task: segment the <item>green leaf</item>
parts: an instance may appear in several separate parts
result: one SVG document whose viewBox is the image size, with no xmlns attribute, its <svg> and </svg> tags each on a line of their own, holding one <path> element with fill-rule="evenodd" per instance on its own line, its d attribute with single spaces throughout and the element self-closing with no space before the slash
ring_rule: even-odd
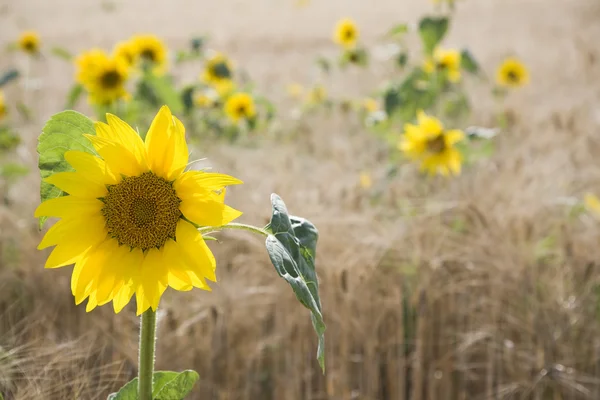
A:
<svg viewBox="0 0 600 400">
<path fill-rule="evenodd" d="M 39 155 L 39 162 L 38 166 L 42 180 L 40 188 L 41 201 L 62 196 L 64 193 L 56 187 L 44 181 L 44 179 L 58 172 L 71 171 L 74 169 L 64 160 L 64 153 L 69 150 L 77 150 L 86 152 L 95 155 L 96 153 L 90 141 L 83 136 L 83 134 L 95 134 L 93 122 L 85 116 L 77 112 L 68 110 L 53 115 L 45 125 L 38 139 L 37 151 Z M 42 216 L 40 219 L 40 230 L 47 218 Z"/>
<path fill-rule="evenodd" d="M 389 30 L 387 34 L 388 37 L 401 37 L 408 32 L 408 24 L 404 23 L 401 23 L 396 25 Z"/>
<path fill-rule="evenodd" d="M 10 69 L 0 77 L 0 87 L 1 87 L 13 80 L 18 78 L 20 74 L 18 70 L 14 69 Z"/>
<path fill-rule="evenodd" d="M 51 50 L 52 54 L 53 54 L 65 60 L 66 61 L 70 61 L 73 59 L 73 55 L 67 50 L 61 47 L 56 46 L 58 47 L 53 47 Z"/>
<path fill-rule="evenodd" d="M 173 114 L 181 114 L 184 109 L 184 105 L 181 96 L 174 86 L 170 77 L 166 75 L 158 76 L 150 72 L 146 72 L 139 87 L 141 97 L 155 107 L 165 105 L 169 106 Z"/>
<path fill-rule="evenodd" d="M 153 392 L 153 400 L 183 400 L 192 390 L 194 385 L 199 378 L 198 373 L 192 370 L 187 370 L 179 373 L 167 371 L 159 371 L 154 373 Z"/>
<path fill-rule="evenodd" d="M 83 86 L 79 84 L 74 84 L 76 85 L 73 85 L 69 92 L 67 96 L 67 102 L 65 106 L 65 108 L 70 109 L 74 107 L 83 93 L 84 93 L 84 88 Z"/>
<path fill-rule="evenodd" d="M 478 73 L 480 69 L 479 65 L 469 50 L 465 49 L 461 51 L 461 67 L 468 72 L 473 73 L 471 74 L 476 74 Z"/>
<path fill-rule="evenodd" d="M 431 55 L 434 49 L 443 38 L 448 29 L 449 22 L 448 18 L 444 17 L 437 18 L 435 17 L 424 17 L 419 23 L 419 33 L 423 42 L 424 50 L 427 55 Z"/>
<path fill-rule="evenodd" d="M 403 52 L 399 54 L 396 59 L 398 66 L 401 68 L 405 67 L 408 61 L 408 54 L 405 52 Z"/>
<path fill-rule="evenodd" d="M 328 73 L 331 71 L 331 65 L 330 61 L 326 58 L 321 56 L 322 57 L 318 57 L 316 61 L 317 64 L 323 72 Z"/>
<path fill-rule="evenodd" d="M 384 100 L 384 108 L 387 115 L 392 115 L 396 109 L 400 106 L 401 102 L 400 95 L 396 88 L 389 88 L 384 94 L 383 98 Z"/>
<path fill-rule="evenodd" d="M 282 199 L 277 194 L 271 194 L 272 208 L 272 218 L 267 228 L 271 233 L 266 240 L 266 247 L 270 258 L 278 274 L 290 284 L 298 300 L 311 311 L 311 319 L 318 338 L 317 358 L 323 371 L 325 370 L 324 339 L 325 325 L 323 320 L 322 311 L 318 289 L 318 280 L 315 269 L 316 244 L 318 237 L 318 232 L 315 226 L 307 220 L 299 217 L 290 216 Z"/>
<path fill-rule="evenodd" d="M 26 175 L 30 171 L 27 167 L 23 165 L 14 163 L 7 163 L 0 167 L 0 177 L 10 182 L 15 182 L 20 178 Z"/>
<path fill-rule="evenodd" d="M 138 400 L 138 378 L 136 377 L 129 382 L 121 388 L 118 392 L 110 394 L 106 400 Z"/>
</svg>

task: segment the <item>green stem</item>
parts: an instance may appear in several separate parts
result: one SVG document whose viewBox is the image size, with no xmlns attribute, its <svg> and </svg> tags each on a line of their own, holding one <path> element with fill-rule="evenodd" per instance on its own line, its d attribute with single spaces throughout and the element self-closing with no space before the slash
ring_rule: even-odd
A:
<svg viewBox="0 0 600 400">
<path fill-rule="evenodd" d="M 219 227 L 201 227 L 198 229 L 200 233 L 204 234 L 205 233 L 214 232 L 219 231 L 225 229 L 233 229 L 249 231 L 251 232 L 260 234 L 264 236 L 268 236 L 270 234 L 266 230 L 250 225 L 239 223 L 230 223 Z"/>
<path fill-rule="evenodd" d="M 139 400 L 152 400 L 152 390 L 154 366 L 155 356 L 154 358 L 155 349 L 156 327 L 156 313 L 151 309 L 149 309 L 141 315 L 139 354 L 138 377 L 138 388 Z"/>
</svg>

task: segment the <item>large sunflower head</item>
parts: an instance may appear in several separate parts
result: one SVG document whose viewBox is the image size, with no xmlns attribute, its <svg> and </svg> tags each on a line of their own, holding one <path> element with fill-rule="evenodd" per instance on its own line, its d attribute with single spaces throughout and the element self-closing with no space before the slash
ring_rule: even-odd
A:
<svg viewBox="0 0 600 400">
<path fill-rule="evenodd" d="M 206 61 L 204 70 L 201 76 L 201 80 L 208 84 L 215 85 L 223 84 L 231 81 L 233 77 L 233 68 L 230 60 L 221 53 L 217 53 Z"/>
<path fill-rule="evenodd" d="M 418 125 L 406 124 L 404 134 L 399 144 L 399 149 L 405 153 L 409 158 L 419 162 L 422 170 L 426 170 L 431 175 L 440 174 L 446 176 L 450 174 L 459 175 L 461 170 L 462 155 L 454 145 L 463 140 L 465 136 L 463 132 L 459 130 L 445 130 L 438 119 L 428 116 L 422 110 L 418 114 Z"/>
<path fill-rule="evenodd" d="M 128 97 L 125 85 L 128 78 L 128 63 L 122 58 L 112 58 L 107 56 L 103 51 L 93 50 L 79 57 L 77 61 L 78 68 L 77 77 L 79 82 L 83 84 L 90 94 L 90 101 L 96 104 L 109 104 L 119 99 Z"/>
<path fill-rule="evenodd" d="M 460 67 L 461 63 L 461 56 L 460 52 L 454 49 L 443 49 L 438 47 L 434 51 L 433 57 L 426 60 L 422 68 L 428 73 L 438 72 L 446 74 L 448 78 L 451 82 L 459 82 L 461 75 Z"/>
<path fill-rule="evenodd" d="M 162 73 L 166 69 L 167 63 L 167 50 L 165 45 L 156 35 L 137 35 L 132 38 L 130 42 L 134 50 L 136 60 L 149 65 L 153 67 L 153 72 Z"/>
<path fill-rule="evenodd" d="M 353 47 L 357 43 L 359 35 L 359 31 L 354 21 L 348 18 L 345 18 L 337 22 L 334 32 L 333 38 L 334 42 L 342 46 L 347 47 Z"/>
<path fill-rule="evenodd" d="M 237 179 L 224 174 L 195 171 L 184 172 L 188 162 L 188 149 L 183 125 L 165 105 L 154 119 L 144 140 L 127 124 L 112 114 L 107 115 L 108 125 L 100 122 L 95 123 L 96 135 L 85 135 L 100 156 L 78 151 L 66 151 L 65 158 L 76 171 L 56 173 L 45 180 L 67 193 L 67 195 L 45 201 L 35 210 L 35 216 L 59 217 L 59 221 L 47 231 L 38 248 L 54 247 L 46 262 L 46 268 L 56 268 L 75 264 L 70 285 L 77 305 L 88 298 L 87 311 L 112 301 L 115 312 L 121 311 L 135 293 L 138 315 L 150 308 L 156 310 L 160 299 L 167 287 L 182 291 L 190 290 L 194 287 L 210 290 L 205 280 L 216 281 L 214 257 L 196 226 L 219 227 L 237 218 L 242 213 L 224 204 L 225 186 L 242 183 Z"/>
<path fill-rule="evenodd" d="M 39 36 L 36 32 L 32 31 L 24 31 L 20 36 L 18 42 L 19 48 L 23 51 L 30 54 L 35 54 L 39 52 L 40 46 L 40 40 Z"/>
<path fill-rule="evenodd" d="M 0 120 L 4 119 L 7 113 L 7 109 L 3 92 L 0 89 Z"/>
<path fill-rule="evenodd" d="M 247 93 L 242 92 L 238 92 L 230 96 L 225 103 L 224 108 L 225 113 L 232 121 L 236 123 L 242 120 L 248 120 L 253 118 L 256 114 L 254 102 L 252 96 Z"/>
<path fill-rule="evenodd" d="M 527 69 L 521 61 L 515 58 L 508 58 L 500 65 L 497 71 L 496 76 L 497 83 L 501 86 L 508 87 L 519 87 L 525 85 L 529 82 L 529 74 Z"/>
</svg>

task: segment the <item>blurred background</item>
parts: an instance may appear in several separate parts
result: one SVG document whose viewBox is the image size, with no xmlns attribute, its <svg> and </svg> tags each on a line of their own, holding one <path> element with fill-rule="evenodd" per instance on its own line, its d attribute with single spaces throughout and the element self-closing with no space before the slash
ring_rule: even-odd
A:
<svg viewBox="0 0 600 400">
<path fill-rule="evenodd" d="M 191 399 L 234 400 L 340 399 L 382 400 L 519 399 L 600 399 L 600 222 L 581 204 L 585 193 L 600 193 L 600 68 L 600 3 L 596 0 L 462 0 L 453 4 L 420 0 L 360 0 L 149 1 L 0 0 L 0 73 L 17 69 L 20 77 L 2 86 L 6 114 L 2 120 L 19 142 L 1 155 L 3 174 L 0 183 L 0 391 L 8 399 L 103 399 L 137 374 L 137 320 L 133 303 L 116 316 L 109 305 L 86 314 L 85 307 L 75 305 L 70 289 L 71 266 L 50 272 L 42 268 L 48 252 L 35 250 L 42 235 L 32 214 L 39 201 L 36 141 L 47 118 L 64 109 L 76 75 L 72 57 L 91 48 L 110 49 L 135 34 L 156 34 L 167 48 L 174 83 L 178 88 L 197 80 L 204 67 L 202 59 L 178 63 L 194 38 L 203 38 L 201 51 L 221 51 L 276 111 L 260 128 L 231 140 L 205 133 L 211 126 L 186 125 L 193 139 L 193 154 L 216 170 L 241 178 L 245 184 L 228 191 L 228 203 L 245 213 L 239 221 L 263 227 L 271 216 L 270 193 L 279 193 L 292 213 L 313 221 L 320 233 L 316 260 L 326 332 L 326 374 L 322 373 L 316 358 L 317 341 L 307 310 L 300 305 L 287 284 L 277 276 L 264 249 L 264 238 L 241 232 L 224 232 L 210 245 L 217 259 L 217 282 L 211 291 L 167 292 L 161 303 L 158 326 L 157 370 L 195 369 L 201 375 Z M 469 97 L 469 113 L 443 122 L 462 130 L 472 126 L 498 129 L 491 152 L 464 167 L 461 176 L 426 178 L 415 164 L 393 157 L 404 124 L 388 124 L 377 133 L 355 112 L 344 112 L 345 99 L 373 98 L 384 112 L 390 107 L 386 83 L 405 73 L 385 63 L 390 28 L 406 23 L 406 34 L 392 50 L 410 53 L 408 64 L 421 65 L 419 22 L 425 16 L 448 16 L 451 25 L 441 44 L 448 48 L 469 49 L 482 73 L 471 78 L 464 71 L 460 89 Z M 332 38 L 337 22 L 351 17 L 360 33 L 360 47 L 369 50 L 369 65 L 355 68 L 322 67 L 341 53 Z M 529 84 L 501 96 L 493 93 L 496 68 L 508 57 L 516 57 L 528 67 Z M 307 88 L 323 85 L 332 104 L 310 110 L 289 91 L 292 82 Z M 24 31 L 36 31 L 39 41 L 35 57 L 17 46 Z M 72 107 L 95 119 L 95 111 L 83 95 Z"/>
</svg>

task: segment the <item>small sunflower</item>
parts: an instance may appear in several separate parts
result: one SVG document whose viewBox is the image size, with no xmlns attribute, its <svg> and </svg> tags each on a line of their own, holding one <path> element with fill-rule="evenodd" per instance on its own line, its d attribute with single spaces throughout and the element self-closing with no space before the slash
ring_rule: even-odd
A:
<svg viewBox="0 0 600 400">
<path fill-rule="evenodd" d="M 253 98 L 247 93 L 242 92 L 238 92 L 230 96 L 225 103 L 224 110 L 227 116 L 235 123 L 236 123 L 243 119 L 246 120 L 252 119 L 256 114 L 254 102 Z"/>
<path fill-rule="evenodd" d="M 379 106 L 378 101 L 372 98 L 364 98 L 362 102 L 362 107 L 366 112 L 371 113 L 375 112 L 379 110 Z"/>
<path fill-rule="evenodd" d="M 135 130 L 114 115 L 107 114 L 108 125 L 100 122 L 95 123 L 96 135 L 85 135 L 101 157 L 78 151 L 66 151 L 65 158 L 76 171 L 56 173 L 45 180 L 69 194 L 45 201 L 35 210 L 35 216 L 59 217 L 59 221 L 47 231 L 38 248 L 55 247 L 46 261 L 45 268 L 56 268 L 75 264 L 70 285 L 77 305 L 88 298 L 87 311 L 112 301 L 115 312 L 119 313 L 135 293 L 138 315 L 150 308 L 156 310 L 162 295 L 168 286 L 179 291 L 187 291 L 194 287 L 210 290 L 205 279 L 216 281 L 214 257 L 196 226 L 223 226 L 236 218 L 242 213 L 224 204 L 225 186 L 243 183 L 228 175 L 195 171 L 184 171 L 188 163 L 188 151 L 183 124 L 164 105 L 155 117 L 143 142 Z"/>
<path fill-rule="evenodd" d="M 428 116 L 423 112 L 419 110 L 418 117 L 418 125 L 406 124 L 403 137 L 398 147 L 402 151 L 411 159 L 420 162 L 422 170 L 426 170 L 431 175 L 438 173 L 445 176 L 452 174 L 459 175 L 461 170 L 462 156 L 460 152 L 455 148 L 455 144 L 463 140 L 465 136 L 463 132 L 459 130 L 453 130 L 445 131 L 440 121 L 435 118 Z"/>
<path fill-rule="evenodd" d="M 113 50 L 113 57 L 123 59 L 128 66 L 132 66 L 135 64 L 137 55 L 136 48 L 135 44 L 131 41 L 123 41 L 116 44 Z"/>
<path fill-rule="evenodd" d="M 18 41 L 18 45 L 21 50 L 27 53 L 31 54 L 35 54 L 39 52 L 40 46 L 40 40 L 39 36 L 37 32 L 31 31 L 24 31 L 20 36 Z"/>
<path fill-rule="evenodd" d="M 344 18 L 337 23 L 334 32 L 333 38 L 334 42 L 342 46 L 347 48 L 355 46 L 358 40 L 359 32 L 357 27 L 353 20 L 348 18 Z"/>
<path fill-rule="evenodd" d="M 3 92 L 0 89 L 0 120 L 4 119 L 7 113 L 7 109 Z"/>
<path fill-rule="evenodd" d="M 167 49 L 164 43 L 155 35 L 136 35 L 130 39 L 133 49 L 134 47 L 136 61 L 148 64 L 152 66 L 155 73 L 163 73 L 167 66 Z"/>
<path fill-rule="evenodd" d="M 446 73 L 448 78 L 452 82 L 458 82 L 461 77 L 461 72 L 460 68 L 461 62 L 461 55 L 459 51 L 452 49 L 443 49 L 438 47 L 434 51 L 433 57 L 426 60 L 423 66 L 424 71 L 428 73 L 439 72 Z"/>
<path fill-rule="evenodd" d="M 526 85 L 529 81 L 529 74 L 527 69 L 521 61 L 515 58 L 508 58 L 500 65 L 497 71 L 496 76 L 497 83 L 501 86 L 508 87 L 520 87 Z"/>
<path fill-rule="evenodd" d="M 78 67 L 77 78 L 80 83 L 86 88 L 90 95 L 90 102 L 97 104 L 109 104 L 119 99 L 128 97 L 125 85 L 128 78 L 128 66 L 126 62 L 123 58 L 113 58 L 109 57 L 103 52 L 99 50 L 92 50 L 82 55 L 77 59 L 76 63 Z"/>
<path fill-rule="evenodd" d="M 199 107 L 200 108 L 208 108 L 212 107 L 215 103 L 215 101 L 214 97 L 209 95 L 209 93 L 203 92 L 202 92 L 195 96 L 194 101 L 195 105 Z"/>
<path fill-rule="evenodd" d="M 221 53 L 217 53 L 207 60 L 201 76 L 201 80 L 206 83 L 215 86 L 217 86 L 231 83 L 233 76 L 233 69 L 230 60 Z"/>
<path fill-rule="evenodd" d="M 327 98 L 327 92 L 325 88 L 321 85 L 315 85 L 308 93 L 307 103 L 311 105 L 315 105 L 323 103 Z"/>
</svg>

